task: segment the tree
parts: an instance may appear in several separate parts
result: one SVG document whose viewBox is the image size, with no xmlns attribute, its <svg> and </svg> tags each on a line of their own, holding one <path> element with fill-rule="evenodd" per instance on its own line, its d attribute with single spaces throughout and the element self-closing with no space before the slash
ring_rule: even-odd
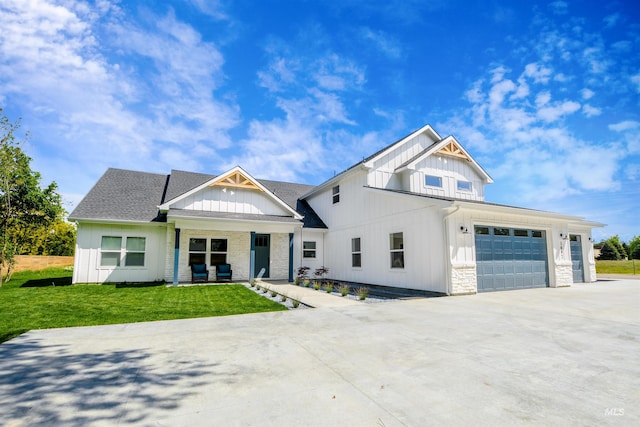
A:
<svg viewBox="0 0 640 427">
<path fill-rule="evenodd" d="M 640 259 L 640 236 L 635 236 L 630 240 L 629 245 L 629 258 L 632 259 Z"/>
<path fill-rule="evenodd" d="M 618 235 L 615 235 L 606 240 L 613 246 L 614 246 L 619 254 L 620 258 L 617 259 L 625 259 L 627 256 L 627 252 L 624 247 Z"/>
<path fill-rule="evenodd" d="M 0 108 L 0 288 L 4 280 L 8 281 L 11 276 L 16 254 L 28 252 L 33 241 L 33 234 L 42 227 L 49 227 L 64 215 L 61 198 L 57 191 L 57 184 L 53 182 L 44 188 L 40 187 L 41 176 L 38 172 L 31 170 L 30 163 L 32 159 L 24 153 L 21 147 L 23 143 L 15 137 L 20 125 L 20 121 L 13 123 L 6 117 Z"/>
<path fill-rule="evenodd" d="M 607 240 L 602 245 L 600 255 L 598 258 L 600 260 L 618 260 L 621 258 L 617 248 L 613 245 Z"/>
</svg>

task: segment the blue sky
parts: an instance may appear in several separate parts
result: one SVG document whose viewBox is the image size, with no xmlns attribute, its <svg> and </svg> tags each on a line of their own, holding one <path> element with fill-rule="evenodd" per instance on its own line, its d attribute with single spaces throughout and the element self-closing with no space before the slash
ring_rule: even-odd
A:
<svg viewBox="0 0 640 427">
<path fill-rule="evenodd" d="M 213 0 L 156 1 L 2 0 L 0 14 L 0 105 L 12 121 L 22 116 L 22 129 L 31 131 L 27 149 L 45 182 L 56 181 L 70 211 L 109 166 L 161 173 L 179 169 L 219 174 L 238 164 L 256 177 L 317 184 L 429 122 L 442 136 L 453 134 L 496 181 L 487 187 L 486 201 L 579 215 L 609 225 L 593 231 L 595 240 L 618 233 L 624 241 L 640 232 L 640 8 L 631 1 L 455 1 L 397 0 L 285 1 Z"/>
</svg>

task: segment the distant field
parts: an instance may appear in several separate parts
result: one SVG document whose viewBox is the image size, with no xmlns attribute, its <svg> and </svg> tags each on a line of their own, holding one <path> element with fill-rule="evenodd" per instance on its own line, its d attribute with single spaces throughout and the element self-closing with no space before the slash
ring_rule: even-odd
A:
<svg viewBox="0 0 640 427">
<path fill-rule="evenodd" d="M 596 261 L 596 272 L 599 274 L 627 274 L 631 275 L 636 274 L 640 274 L 640 260 L 622 260 L 620 261 Z"/>
</svg>

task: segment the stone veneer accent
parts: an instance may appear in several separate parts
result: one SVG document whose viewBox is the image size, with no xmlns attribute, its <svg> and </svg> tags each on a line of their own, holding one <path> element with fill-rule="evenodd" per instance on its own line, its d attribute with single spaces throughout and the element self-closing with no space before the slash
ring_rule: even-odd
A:
<svg viewBox="0 0 640 427">
<path fill-rule="evenodd" d="M 556 263 L 555 270 L 555 284 L 552 280 L 549 287 L 565 287 L 573 285 L 573 277 L 572 264 L 564 262 L 562 263 Z"/>
<path fill-rule="evenodd" d="M 477 274 L 475 265 L 464 265 L 462 266 L 452 266 L 451 271 L 451 294 L 454 295 L 477 294 Z"/>
</svg>

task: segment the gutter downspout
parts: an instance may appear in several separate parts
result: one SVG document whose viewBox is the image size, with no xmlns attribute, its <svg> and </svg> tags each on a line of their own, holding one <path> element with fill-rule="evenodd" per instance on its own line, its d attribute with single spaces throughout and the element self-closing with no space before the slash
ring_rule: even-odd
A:
<svg viewBox="0 0 640 427">
<path fill-rule="evenodd" d="M 447 256 L 446 257 L 446 263 L 447 271 L 446 278 L 447 294 L 450 295 L 452 294 L 451 274 L 452 271 L 451 254 L 451 249 L 448 230 L 447 223 L 448 218 L 459 211 L 462 207 L 459 205 L 457 205 L 454 210 L 443 216 L 443 230 Z"/>
</svg>

